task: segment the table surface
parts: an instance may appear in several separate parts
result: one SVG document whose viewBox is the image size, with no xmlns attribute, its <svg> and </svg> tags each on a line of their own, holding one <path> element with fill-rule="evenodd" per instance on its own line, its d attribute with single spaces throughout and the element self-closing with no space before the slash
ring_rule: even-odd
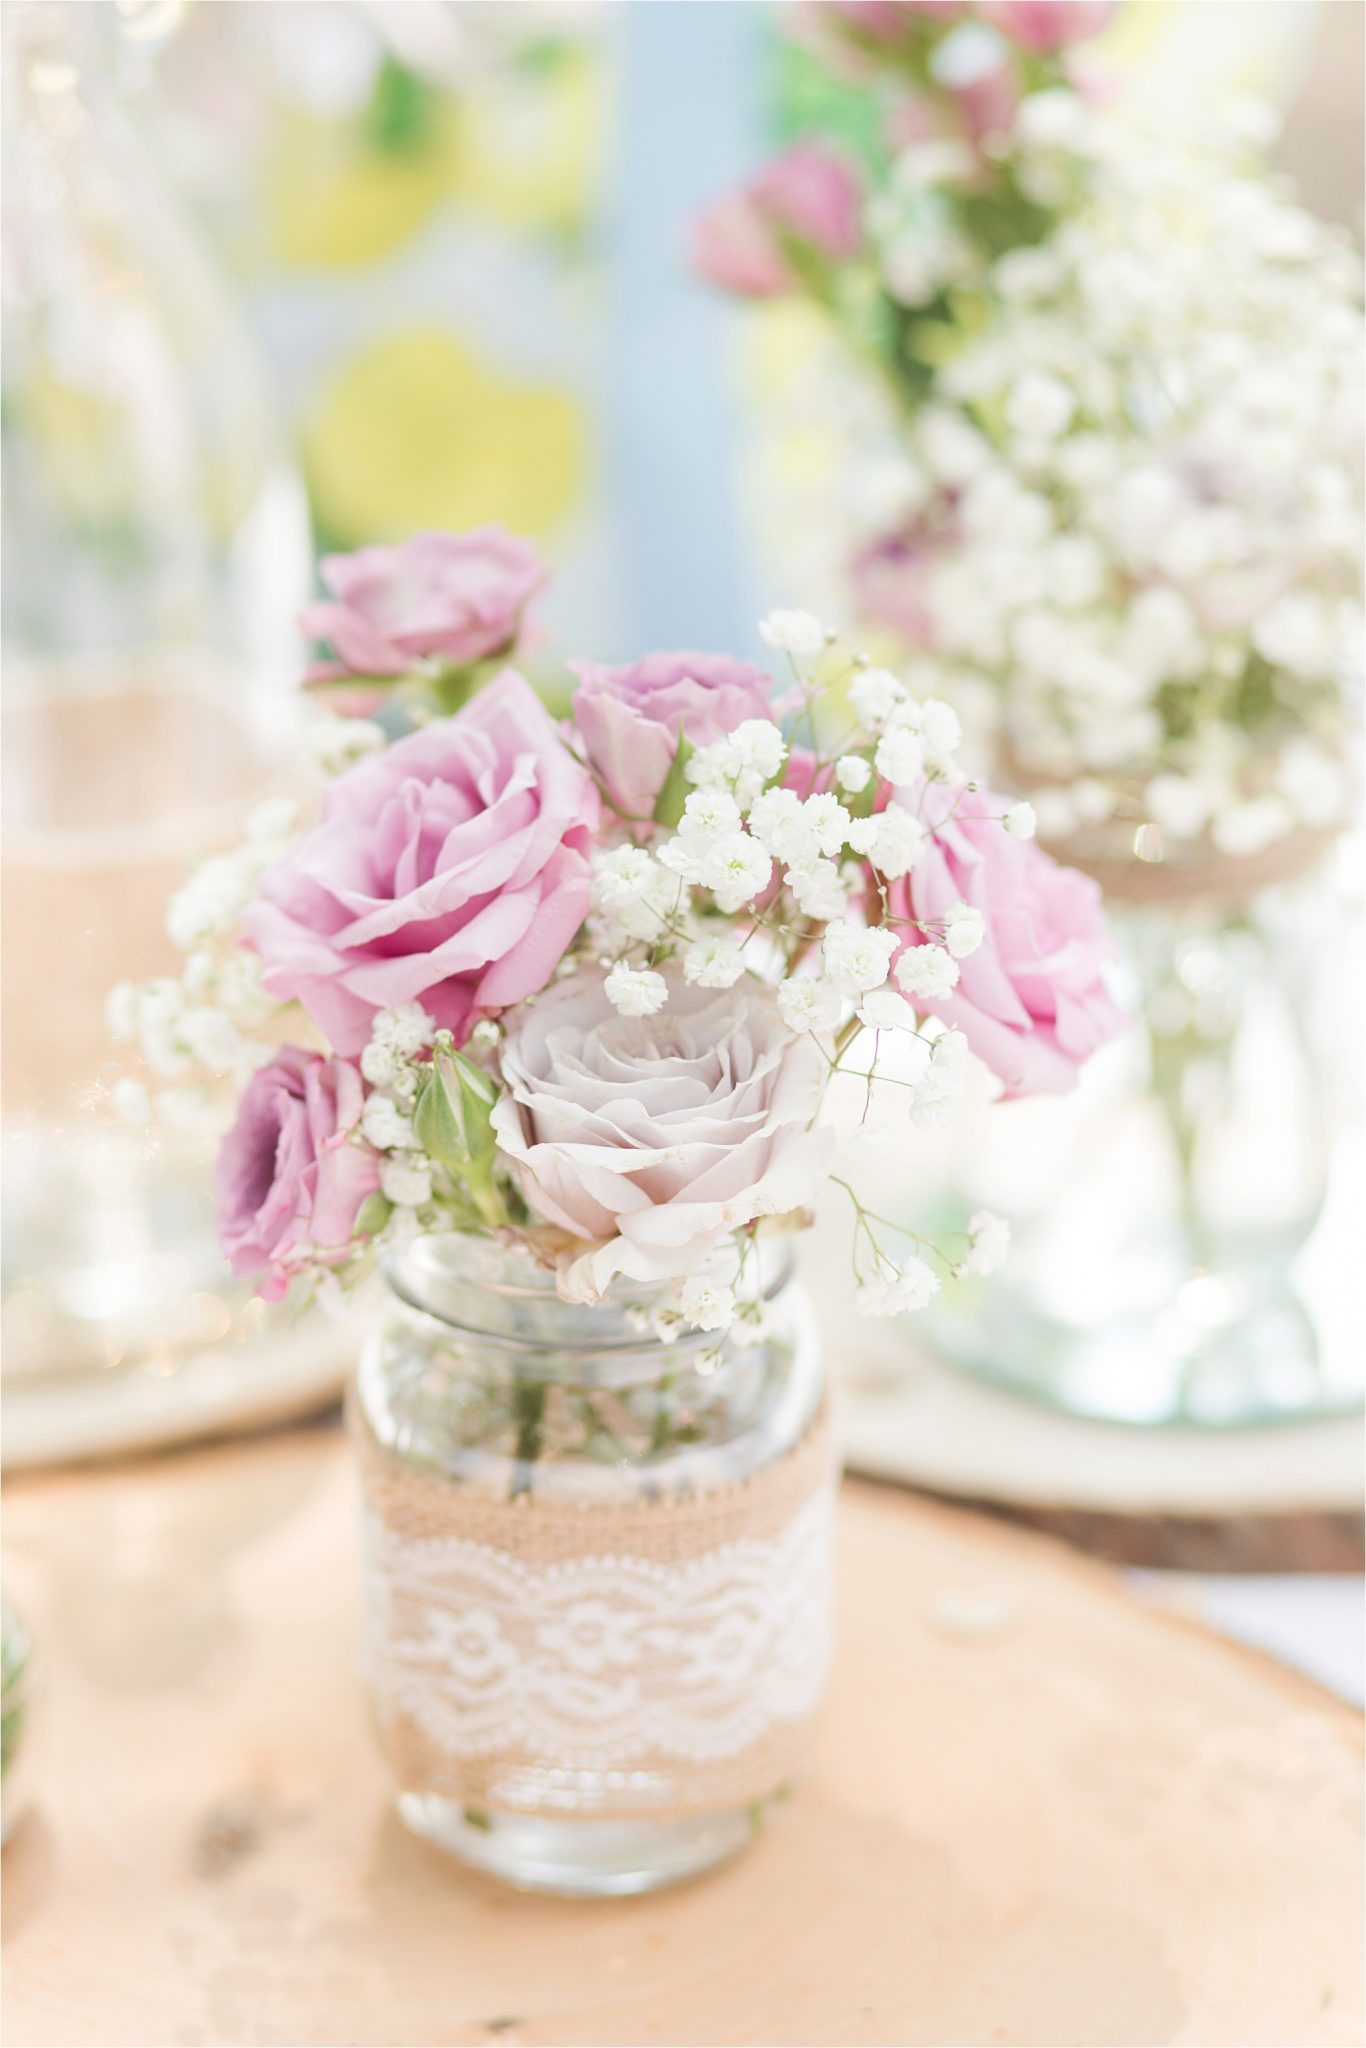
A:
<svg viewBox="0 0 1366 2048">
<path fill-rule="evenodd" d="M 4 1856 L 4 2038 L 19 2044 L 683 2043 L 1349 2043 L 1362 2032 L 1361 1738 L 1359 1717 L 1303 1679 L 1135 1600 L 1112 1574 L 1036 1536 L 869 1486 L 846 1486 L 841 1520 L 841 1641 L 829 1707 L 806 1781 L 755 1847 L 729 1868 L 669 1895 L 605 1904 L 520 1898 L 458 1868 L 396 1823 L 356 1677 L 357 1587 L 353 1474 L 338 1434 L 317 1430 L 106 1470 L 12 1480 L 6 1489 L 6 1578 L 36 1628 L 44 1669 L 33 1733 L 34 1804 Z"/>
</svg>

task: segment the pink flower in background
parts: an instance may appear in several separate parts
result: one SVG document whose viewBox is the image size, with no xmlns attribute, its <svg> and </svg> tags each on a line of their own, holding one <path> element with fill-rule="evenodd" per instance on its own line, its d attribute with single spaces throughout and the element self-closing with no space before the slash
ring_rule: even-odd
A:
<svg viewBox="0 0 1366 2048">
<path fill-rule="evenodd" d="M 860 244 L 860 185 L 854 170 L 837 152 L 820 143 L 802 143 L 784 152 L 749 186 L 710 205 L 696 219 L 691 238 L 692 261 L 701 275 L 719 286 L 751 297 L 777 296 L 790 289 L 795 281 L 784 247 L 785 237 L 803 243 L 835 261 L 854 255 Z"/>
<path fill-rule="evenodd" d="M 299 616 L 303 633 L 331 644 L 335 659 L 313 665 L 308 674 L 309 684 L 322 684 L 349 676 L 393 678 L 408 672 L 417 661 L 431 657 L 455 668 L 512 649 L 521 628 L 525 607 L 549 574 L 530 545 L 494 525 L 459 534 L 424 532 L 397 546 L 373 546 L 323 558 L 319 570 L 332 598 L 311 604 Z"/>
<path fill-rule="evenodd" d="M 926 597 L 927 573 L 932 565 L 935 551 L 932 544 L 907 537 L 893 536 L 864 548 L 850 565 L 859 616 L 891 627 L 912 651 L 931 645 L 933 624 Z"/>
<path fill-rule="evenodd" d="M 981 15 L 1019 47 L 1038 54 L 1052 53 L 1072 42 L 1100 34 L 1116 11 L 1118 0 L 989 0 L 981 9 Z"/>
<path fill-rule="evenodd" d="M 262 1276 L 258 1291 L 269 1300 L 284 1295 L 293 1269 L 312 1255 L 340 1253 L 349 1248 L 360 1208 L 379 1185 L 379 1157 L 369 1145 L 354 1140 L 366 1093 L 360 1074 L 353 1064 L 285 1045 L 251 1077 L 240 1099 L 236 1121 L 222 1142 L 215 1173 L 221 1247 L 238 1277 Z"/>
<path fill-rule="evenodd" d="M 610 1005 L 601 973 L 591 968 L 558 984 L 520 1016 L 503 1043 L 501 1065 L 507 1090 L 493 1110 L 493 1129 L 520 1188 L 536 1213 L 587 1244 L 560 1275 L 566 1298 L 595 1301 L 619 1273 L 641 1282 L 658 1282 L 699 1271 L 731 1233 L 759 1216 L 785 1213 L 810 1203 L 829 1169 L 834 1132 L 811 1127 L 825 1090 L 826 1060 L 808 1035 L 794 1038 L 783 1023 L 773 990 L 750 979 L 721 994 L 675 981 L 666 1011 L 647 1017 L 622 1018 Z"/>
<path fill-rule="evenodd" d="M 1087 1058 L 1122 1028 L 1124 1017 L 1105 987 L 1101 971 L 1111 952 L 1097 882 L 1056 863 L 1033 842 L 1010 836 L 998 821 L 1008 806 L 989 792 L 929 784 L 919 804 L 921 819 L 935 833 L 909 875 L 891 886 L 892 916 L 938 925 L 959 903 L 981 912 L 985 928 L 980 946 L 959 960 L 960 978 L 951 995 L 929 999 L 926 1006 L 946 1023 L 963 1031 L 973 1051 L 1003 1082 L 1007 1096 L 1067 1091 Z M 898 799 L 917 809 L 916 794 L 897 791 Z M 928 943 L 927 937 L 911 932 L 909 945 Z"/>
<path fill-rule="evenodd" d="M 809 43 L 836 75 L 862 81 L 922 44 L 920 22 L 942 25 L 953 22 L 964 13 L 971 0 L 810 0 L 810 4 L 793 8 L 794 28 L 799 40 Z"/>
<path fill-rule="evenodd" d="M 261 875 L 258 899 L 243 913 L 243 931 L 262 961 L 264 986 L 275 996 L 298 999 L 338 1051 L 350 1054 L 364 1049 L 375 1012 L 417 1001 L 462 1043 L 475 1022 L 540 989 L 549 980 L 585 915 L 590 895 L 588 852 L 600 814 L 597 794 L 585 769 L 571 757 L 536 693 L 509 668 L 455 716 L 418 731 L 338 777 L 326 793 L 321 821 L 293 852 Z"/>
<path fill-rule="evenodd" d="M 674 759 L 680 727 L 694 748 L 714 744 L 745 720 L 770 717 L 771 677 L 754 665 L 722 655 L 684 652 L 649 654 L 632 663 L 610 667 L 584 660 L 567 664 L 580 681 L 573 702 L 573 717 L 588 761 L 615 807 L 630 819 L 648 819 Z"/>
<path fill-rule="evenodd" d="M 968 11 L 968 0 L 826 0 L 820 11 L 830 21 L 865 39 L 888 43 L 899 42 L 918 17 L 940 22 L 954 21 Z"/>
<path fill-rule="evenodd" d="M 1008 60 L 990 66 L 951 86 L 952 96 L 967 138 L 976 145 L 989 136 L 1002 135 L 1010 129 L 1020 97 L 1020 88 L 1015 66 Z"/>
</svg>

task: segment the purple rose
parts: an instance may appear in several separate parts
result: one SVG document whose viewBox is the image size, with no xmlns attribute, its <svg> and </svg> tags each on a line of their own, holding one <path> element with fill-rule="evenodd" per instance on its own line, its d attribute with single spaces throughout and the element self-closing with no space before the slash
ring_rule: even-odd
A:
<svg viewBox="0 0 1366 2048">
<path fill-rule="evenodd" d="M 600 810 L 592 779 L 569 752 L 536 694 L 516 670 L 505 670 L 459 714 L 421 729 L 340 776 L 327 791 L 320 822 L 293 852 L 261 875 L 258 898 L 243 915 L 243 932 L 262 960 L 264 987 L 281 998 L 297 998 L 337 1050 L 352 1055 L 364 1049 L 375 1013 L 416 1000 L 462 1043 L 475 1023 L 545 986 L 583 919 L 590 896 L 588 853 Z"/>
<path fill-rule="evenodd" d="M 549 574 L 531 546 L 492 524 L 464 534 L 422 532 L 398 546 L 374 546 L 323 558 L 319 571 L 333 598 L 306 606 L 298 621 L 304 634 L 330 643 L 336 659 L 313 665 L 306 680 L 312 685 L 350 676 L 391 678 L 405 674 L 420 660 L 432 658 L 454 668 L 511 650 L 518 637 L 525 607 Z"/>
<path fill-rule="evenodd" d="M 298 1265 L 318 1255 L 324 1262 L 349 1248 L 360 1208 L 379 1185 L 379 1158 L 368 1144 L 351 1139 L 361 1116 L 365 1090 L 359 1071 L 349 1062 L 286 1046 L 252 1077 L 242 1094 L 235 1123 L 222 1142 L 215 1173 L 221 1247 L 238 1277 L 262 1276 L 258 1291 L 267 1299 L 280 1299 Z"/>
<path fill-rule="evenodd" d="M 573 717 L 589 763 L 616 809 L 630 819 L 648 819 L 672 765 L 681 728 L 693 748 L 714 744 L 746 720 L 770 717 L 771 677 L 756 666 L 724 655 L 685 652 L 652 654 L 614 668 L 582 660 L 568 665 L 579 680 L 573 703 Z"/>
<path fill-rule="evenodd" d="M 855 255 L 860 243 L 860 185 L 856 173 L 837 152 L 819 143 L 801 143 L 784 152 L 750 185 L 711 204 L 696 218 L 691 239 L 693 264 L 701 276 L 725 289 L 755 297 L 777 296 L 795 288 L 796 280 L 785 249 L 786 241 L 800 242 L 821 256 L 836 262 Z"/>
</svg>

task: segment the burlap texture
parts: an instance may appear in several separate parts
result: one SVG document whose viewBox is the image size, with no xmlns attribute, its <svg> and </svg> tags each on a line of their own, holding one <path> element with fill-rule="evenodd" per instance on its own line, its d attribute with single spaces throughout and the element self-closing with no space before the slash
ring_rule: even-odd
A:
<svg viewBox="0 0 1366 2048">
<path fill-rule="evenodd" d="M 366 1512 L 386 1535 L 406 1544 L 453 1537 L 535 1571 L 588 1559 L 629 1559 L 675 1569 L 742 1540 L 773 1541 L 822 1491 L 833 1490 L 834 1462 L 828 1403 L 823 1403 L 796 1445 L 742 1481 L 690 1496 L 620 1503 L 542 1501 L 533 1493 L 507 1497 L 483 1493 L 413 1469 L 384 1449 L 353 1399 L 349 1417 L 358 1451 Z M 812 1715 L 770 1720 L 755 1740 L 725 1757 L 689 1760 L 647 1748 L 615 1766 L 576 1772 L 511 1741 L 484 1755 L 454 1753 L 387 1696 L 380 1663 L 419 1616 L 406 1614 L 402 1588 L 388 1586 L 388 1636 L 372 1645 L 375 1710 L 380 1742 L 401 1788 L 449 1799 L 468 1809 L 579 1818 L 676 1817 L 752 1805 L 778 1792 L 793 1776 L 806 1743 Z M 647 1669 L 641 1676 L 646 1691 L 664 1677 Z"/>
<path fill-rule="evenodd" d="M 1333 835 L 1303 832 L 1287 837 L 1253 855 L 1234 857 L 1209 850 L 1197 858 L 1185 860 L 1145 860 L 1132 853 L 1100 852 L 1093 843 L 1080 838 L 1049 844 L 1048 851 L 1065 864 L 1079 869 L 1099 882 L 1107 900 L 1144 908 L 1199 909 L 1222 913 L 1244 909 L 1263 891 L 1295 881 L 1308 874 L 1325 855 Z"/>
</svg>

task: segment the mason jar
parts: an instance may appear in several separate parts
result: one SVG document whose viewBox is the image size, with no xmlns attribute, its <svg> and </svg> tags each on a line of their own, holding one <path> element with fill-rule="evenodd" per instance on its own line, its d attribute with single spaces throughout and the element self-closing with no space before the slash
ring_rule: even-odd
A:
<svg viewBox="0 0 1366 2048">
<path fill-rule="evenodd" d="M 745 1846 L 792 1782 L 824 1685 L 831 1641 L 834 1468 L 819 1338 L 787 1239 L 749 1252 L 736 1285 L 741 1312 L 726 1335 L 684 1328 L 666 1291 L 621 1286 L 597 1306 L 567 1303 L 528 1252 L 470 1235 L 420 1237 L 389 1260 L 386 1301 L 360 1359 L 351 1416 L 362 1472 L 366 1574 L 366 1662 L 376 1724 L 406 1824 L 462 1859 L 521 1887 L 582 1895 L 642 1892 L 702 1871 Z"/>
</svg>

